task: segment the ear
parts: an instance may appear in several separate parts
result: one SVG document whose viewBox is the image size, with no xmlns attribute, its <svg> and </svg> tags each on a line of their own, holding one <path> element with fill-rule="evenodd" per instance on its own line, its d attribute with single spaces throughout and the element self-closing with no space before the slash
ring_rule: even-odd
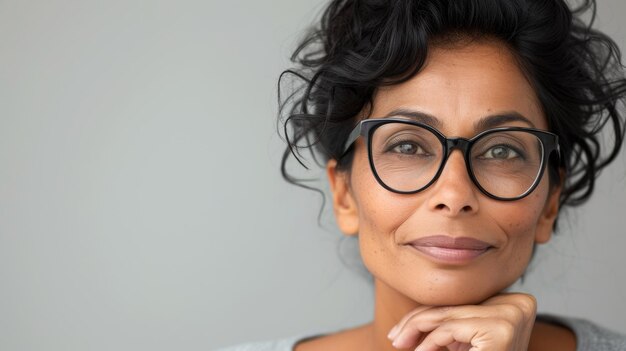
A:
<svg viewBox="0 0 626 351">
<path fill-rule="evenodd" d="M 560 183 L 550 190 L 546 203 L 542 211 L 541 217 L 539 219 L 535 236 L 535 242 L 540 244 L 548 242 L 550 240 L 553 230 L 555 221 L 557 217 L 559 209 L 559 201 L 564 179 L 564 173 L 561 169 L 560 176 Z"/>
<path fill-rule="evenodd" d="M 345 234 L 350 236 L 358 234 L 359 225 L 358 210 L 356 203 L 351 193 L 349 178 L 349 172 L 337 170 L 337 161 L 332 159 L 327 162 L 326 170 L 332 195 L 333 208 L 337 224 L 340 230 Z"/>
</svg>

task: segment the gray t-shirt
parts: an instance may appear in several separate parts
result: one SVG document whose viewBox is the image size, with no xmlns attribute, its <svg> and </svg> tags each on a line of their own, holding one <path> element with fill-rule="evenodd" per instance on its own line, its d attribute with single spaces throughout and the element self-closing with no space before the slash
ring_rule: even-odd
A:
<svg viewBox="0 0 626 351">
<path fill-rule="evenodd" d="M 548 322 L 562 325 L 569 328 L 575 333 L 577 340 L 577 344 L 576 351 L 626 351 L 626 335 L 620 334 L 583 319 L 551 315 L 538 315 L 536 319 Z M 298 342 L 324 335 L 326 334 L 302 334 L 276 340 L 246 343 L 219 349 L 214 351 L 292 351 L 294 347 Z"/>
</svg>

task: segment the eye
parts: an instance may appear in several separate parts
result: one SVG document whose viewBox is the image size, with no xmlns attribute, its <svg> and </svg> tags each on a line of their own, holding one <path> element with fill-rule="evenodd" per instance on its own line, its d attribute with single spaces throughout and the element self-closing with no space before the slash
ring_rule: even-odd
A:
<svg viewBox="0 0 626 351">
<path fill-rule="evenodd" d="M 413 142 L 407 141 L 400 141 L 389 148 L 390 151 L 396 153 L 408 155 L 426 154 L 425 150 L 418 144 Z"/>
<path fill-rule="evenodd" d="M 495 145 L 487 150 L 486 152 L 481 155 L 481 158 L 490 159 L 496 159 L 503 160 L 517 158 L 521 156 L 515 149 L 507 145 Z"/>
</svg>

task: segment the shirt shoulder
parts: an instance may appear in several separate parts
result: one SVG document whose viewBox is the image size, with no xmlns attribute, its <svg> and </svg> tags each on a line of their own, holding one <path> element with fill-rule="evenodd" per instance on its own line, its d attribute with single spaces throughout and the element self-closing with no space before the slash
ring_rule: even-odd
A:
<svg viewBox="0 0 626 351">
<path fill-rule="evenodd" d="M 571 329 L 576 336 L 577 342 L 577 346 L 576 351 L 626 351 L 626 335 L 620 333 L 592 322 L 586 319 L 552 315 L 547 315 L 543 314 L 536 318 L 549 322 L 560 324 Z"/>
<path fill-rule="evenodd" d="M 292 351 L 294 347 L 298 342 L 324 335 L 325 334 L 303 334 L 277 339 L 243 343 L 221 348 L 213 351 Z"/>
</svg>

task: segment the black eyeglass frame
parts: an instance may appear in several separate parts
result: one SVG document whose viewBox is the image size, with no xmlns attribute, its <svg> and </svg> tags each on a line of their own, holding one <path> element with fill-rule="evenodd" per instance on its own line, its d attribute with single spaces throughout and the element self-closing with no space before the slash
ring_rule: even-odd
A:
<svg viewBox="0 0 626 351">
<path fill-rule="evenodd" d="M 556 152 L 558 158 L 560 158 L 560 149 L 557 135 L 547 131 L 526 127 L 499 127 L 483 131 L 469 139 L 460 137 L 449 138 L 433 127 L 416 121 L 394 117 L 361 120 L 350 133 L 344 147 L 341 158 L 345 156 L 359 136 L 364 136 L 367 147 L 369 164 L 372 171 L 379 184 L 391 192 L 402 194 L 415 194 L 427 188 L 437 180 L 442 172 L 452 151 L 457 148 L 462 152 L 468 173 L 472 181 L 482 193 L 491 198 L 503 201 L 513 201 L 521 199 L 533 192 L 540 182 L 552 152 Z M 387 123 L 402 123 L 421 127 L 433 133 L 441 143 L 443 148 L 443 156 L 438 169 L 432 180 L 419 189 L 410 191 L 402 191 L 394 189 L 385 184 L 379 176 L 374 165 L 372 153 L 371 137 L 376 129 Z M 540 140 L 543 149 L 543 153 L 539 171 L 533 184 L 522 194 L 516 197 L 510 198 L 499 197 L 490 193 L 480 185 L 474 174 L 471 163 L 470 151 L 473 145 L 484 136 L 501 131 L 520 131 L 532 134 Z"/>
</svg>

